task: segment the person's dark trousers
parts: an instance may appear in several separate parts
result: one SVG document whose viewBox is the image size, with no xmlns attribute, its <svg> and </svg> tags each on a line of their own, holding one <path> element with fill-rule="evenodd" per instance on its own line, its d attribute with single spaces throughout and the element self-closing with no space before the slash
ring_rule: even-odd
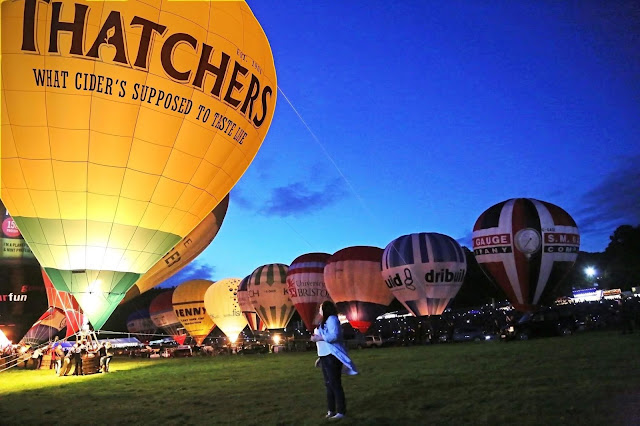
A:
<svg viewBox="0 0 640 426">
<path fill-rule="evenodd" d="M 81 357 L 82 356 L 75 355 L 75 369 L 73 375 L 84 375 L 82 370 L 83 368 L 83 361 Z"/>
<path fill-rule="evenodd" d="M 333 355 L 328 355 L 320 357 L 326 387 L 328 410 L 333 413 L 339 413 L 346 414 L 346 404 L 344 392 L 341 382 L 342 363 Z"/>
</svg>

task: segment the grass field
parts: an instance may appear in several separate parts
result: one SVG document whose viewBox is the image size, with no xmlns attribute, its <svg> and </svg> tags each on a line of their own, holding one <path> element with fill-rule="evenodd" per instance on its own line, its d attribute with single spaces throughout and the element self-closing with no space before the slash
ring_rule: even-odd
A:
<svg viewBox="0 0 640 426">
<path fill-rule="evenodd" d="M 340 424 L 449 424 L 456 425 L 499 424 L 524 425 L 590 424 L 599 425 L 638 424 L 640 420 L 640 334 L 627 335 L 611 332 L 592 332 L 572 336 L 505 343 L 491 342 L 354 350 L 350 352 L 362 374 L 343 378 L 348 404 L 348 417 Z M 320 370 L 313 368 L 315 353 L 308 352 L 257 355 L 205 357 L 153 360 L 114 358 L 111 373 L 80 377 L 57 377 L 50 371 L 13 369 L 0 374 L 0 424 L 296 424 L 323 424 L 325 409 L 324 387 Z"/>
</svg>

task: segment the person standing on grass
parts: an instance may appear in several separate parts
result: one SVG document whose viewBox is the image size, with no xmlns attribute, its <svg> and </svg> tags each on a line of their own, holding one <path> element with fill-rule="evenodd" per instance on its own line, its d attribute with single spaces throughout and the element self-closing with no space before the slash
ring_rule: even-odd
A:
<svg viewBox="0 0 640 426">
<path fill-rule="evenodd" d="M 32 356 L 33 361 L 34 369 L 40 369 L 43 357 L 44 354 L 42 349 L 38 347 L 37 347 L 33 353 Z"/>
<path fill-rule="evenodd" d="M 71 349 L 73 355 L 74 365 L 75 368 L 73 374 L 75 376 L 80 375 L 84 375 L 83 371 L 83 365 L 82 352 L 83 348 L 80 342 L 76 342 L 74 346 Z"/>
<path fill-rule="evenodd" d="M 51 369 L 55 367 L 56 367 L 56 374 L 57 372 L 57 355 L 55 350 L 58 344 L 58 337 L 57 335 L 52 343 L 51 341 L 49 348 L 48 347 L 48 352 L 51 356 L 50 370 Z"/>
<path fill-rule="evenodd" d="M 319 362 L 322 368 L 326 389 L 328 411 L 326 417 L 332 420 L 338 420 L 346 416 L 346 401 L 341 381 L 341 376 L 343 368 L 348 375 L 358 375 L 357 369 L 347 354 L 343 339 L 341 326 L 337 316 L 337 310 L 335 304 L 330 301 L 324 301 L 318 313 L 323 318 L 311 337 L 311 341 L 316 343 Z"/>
<path fill-rule="evenodd" d="M 103 342 L 100 347 L 98 352 L 100 357 L 100 370 L 98 370 L 102 373 L 106 373 L 108 369 L 108 361 L 110 358 L 110 356 L 108 356 L 108 351 L 107 344 L 111 345 L 109 343 Z"/>
<path fill-rule="evenodd" d="M 62 367 L 63 362 L 65 357 L 65 354 L 61 343 L 57 342 L 54 347 L 54 351 L 56 358 L 55 365 L 56 375 L 60 375 L 60 370 Z"/>
<path fill-rule="evenodd" d="M 73 346 L 66 351 L 58 376 L 66 376 L 69 372 L 71 368 L 71 363 L 74 357 Z"/>
</svg>

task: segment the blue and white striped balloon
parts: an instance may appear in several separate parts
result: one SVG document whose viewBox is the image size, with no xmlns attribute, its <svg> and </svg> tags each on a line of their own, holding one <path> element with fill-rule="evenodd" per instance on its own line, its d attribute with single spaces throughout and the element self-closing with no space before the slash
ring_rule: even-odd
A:
<svg viewBox="0 0 640 426">
<path fill-rule="evenodd" d="M 414 316 L 439 315 L 445 310 L 449 302 L 458 292 L 463 282 L 466 271 L 466 259 L 465 254 L 459 244 L 449 236 L 437 233 L 414 233 L 397 238 L 388 244 L 384 251 L 382 261 L 382 276 L 392 293 Z"/>
</svg>

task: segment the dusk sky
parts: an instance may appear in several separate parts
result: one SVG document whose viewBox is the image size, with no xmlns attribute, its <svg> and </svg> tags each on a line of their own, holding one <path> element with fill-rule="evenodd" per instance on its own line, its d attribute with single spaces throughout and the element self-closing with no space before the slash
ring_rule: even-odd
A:
<svg viewBox="0 0 640 426">
<path fill-rule="evenodd" d="M 529 197 L 557 204 L 574 217 L 582 234 L 582 251 L 604 251 L 616 226 L 640 223 L 640 78 L 640 8 L 632 2 L 591 1 L 571 2 L 528 1 L 512 2 L 456 1 L 355 1 L 248 0 L 250 6 L 270 41 L 277 73 L 279 90 L 273 123 L 256 158 L 231 193 L 227 216 L 217 237 L 204 253 L 166 285 L 175 285 L 189 278 L 241 278 L 267 262 L 289 264 L 299 255 L 310 252 L 333 252 L 352 245 L 371 245 L 383 248 L 395 238 L 412 232 L 437 232 L 449 235 L 471 248 L 470 234 L 477 217 L 487 208 L 508 198 Z"/>
</svg>

